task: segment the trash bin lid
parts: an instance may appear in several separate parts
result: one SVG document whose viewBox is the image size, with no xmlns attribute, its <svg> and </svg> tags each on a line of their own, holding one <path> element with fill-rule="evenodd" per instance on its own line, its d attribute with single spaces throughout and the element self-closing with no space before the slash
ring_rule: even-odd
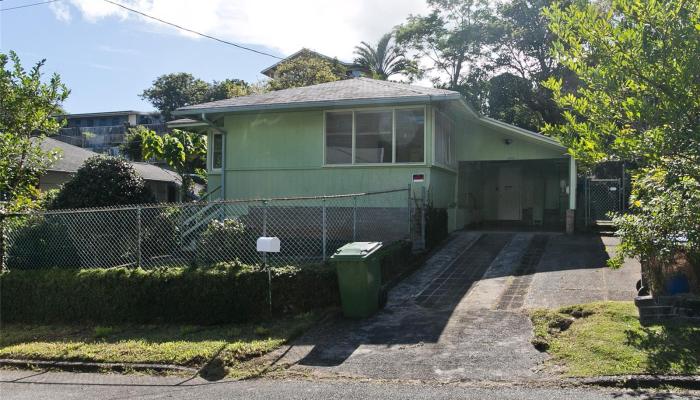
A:
<svg viewBox="0 0 700 400">
<path fill-rule="evenodd" d="M 382 244 L 381 242 L 351 242 L 339 248 L 331 258 L 334 259 L 352 259 L 354 258 L 361 259 L 366 257 L 373 253 L 380 248 L 381 248 Z"/>
</svg>

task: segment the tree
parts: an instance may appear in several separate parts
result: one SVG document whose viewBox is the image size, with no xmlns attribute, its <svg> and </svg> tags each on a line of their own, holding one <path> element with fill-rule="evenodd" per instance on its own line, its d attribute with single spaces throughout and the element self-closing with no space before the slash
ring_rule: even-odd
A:
<svg viewBox="0 0 700 400">
<path fill-rule="evenodd" d="M 422 59 L 430 59 L 433 65 L 422 67 L 416 77 L 430 72 L 439 74 L 432 78 L 434 83 L 453 89 L 458 88 L 469 74 L 470 68 L 477 65 L 492 44 L 494 37 L 495 21 L 487 0 L 427 0 L 431 12 L 426 16 L 410 16 L 407 22 L 397 28 L 396 39 L 398 44 L 414 51 L 415 62 L 419 65 Z"/>
<path fill-rule="evenodd" d="M 39 146 L 45 136 L 56 132 L 62 124 L 51 117 L 60 110 L 61 103 L 69 96 L 69 91 L 57 74 L 52 75 L 48 81 L 42 81 L 43 74 L 41 70 L 46 60 L 39 61 L 31 70 L 27 71 L 22 67 L 19 57 L 12 51 L 7 55 L 0 53 L 0 201 L 7 201 L 12 206 L 36 198 L 39 178 L 51 164 L 59 158 L 59 152 L 43 152 Z"/>
<path fill-rule="evenodd" d="M 394 33 L 390 32 L 382 36 L 375 47 L 363 41 L 360 46 L 356 46 L 355 51 L 356 57 L 355 62 L 365 69 L 376 79 L 387 80 L 390 76 L 404 72 L 407 66 L 407 62 L 403 50 L 391 42 Z"/>
<path fill-rule="evenodd" d="M 178 108 L 190 105 L 204 102 L 210 89 L 210 85 L 206 82 L 188 73 L 172 73 L 159 76 L 153 83 L 151 87 L 143 91 L 140 97 L 152 103 L 154 107 L 159 110 L 166 120 L 172 119 L 172 112 Z"/>
<path fill-rule="evenodd" d="M 143 150 L 144 135 L 148 134 L 148 129 L 141 125 L 129 129 L 124 141 L 119 147 L 120 153 L 124 155 L 131 161 L 140 162 L 144 161 Z"/>
<path fill-rule="evenodd" d="M 576 74 L 580 87 L 574 92 L 565 93 L 561 79 L 551 78 L 545 85 L 553 91 L 555 102 L 565 110 L 563 124 L 547 124 L 544 131 L 559 138 L 581 162 L 591 163 L 604 160 L 633 160 L 641 167 L 633 180 L 632 215 L 619 217 L 615 220 L 620 230 L 622 245 L 615 262 L 619 264 L 622 256 L 638 256 L 645 260 L 660 257 L 668 262 L 679 250 L 700 254 L 700 210 L 690 203 L 697 202 L 700 178 L 700 36 L 700 4 L 696 1 L 672 0 L 612 0 L 608 3 L 576 4 L 565 7 L 555 5 L 545 10 L 551 28 L 558 38 L 554 46 L 557 60 Z"/>
<path fill-rule="evenodd" d="M 191 198 L 192 181 L 192 176 L 200 172 L 206 168 L 207 145 L 206 136 L 175 129 L 170 134 L 158 135 L 154 131 L 148 130 L 144 131 L 142 144 L 143 148 L 143 154 L 146 159 L 153 158 L 164 160 L 181 176 L 182 186 L 182 201 Z"/>
<path fill-rule="evenodd" d="M 51 203 L 49 208 L 56 209 L 68 209 L 90 207 L 101 207 L 147 203 L 155 201 L 150 190 L 146 187 L 145 180 L 137 173 L 129 162 L 117 158 L 101 156 L 94 156 L 85 161 L 72 178 L 65 183 Z"/>
<path fill-rule="evenodd" d="M 324 58 L 319 57 L 310 52 L 308 52 L 297 57 L 279 64 L 276 68 L 275 77 L 269 84 L 271 90 L 279 90 L 297 87 L 307 86 L 340 80 L 346 78 L 347 74 L 346 68 L 337 60 L 330 61 Z"/>
<path fill-rule="evenodd" d="M 140 97 L 152 103 L 168 121 L 172 118 L 172 112 L 178 108 L 194 104 L 220 100 L 251 94 L 253 88 L 247 82 L 237 79 L 228 79 L 209 83 L 188 73 L 173 73 L 159 76 L 153 83 L 151 87 L 143 91 Z"/>
<path fill-rule="evenodd" d="M 552 98 L 551 91 L 543 86 L 543 82 L 551 77 L 562 78 L 565 91 L 571 91 L 575 85 L 574 75 L 558 61 L 551 52 L 556 36 L 549 28 L 546 17 L 542 14 L 544 9 L 553 4 L 556 0 L 513 0 L 499 4 L 497 11 L 499 24 L 498 37 L 491 62 L 492 68 L 501 73 L 492 78 L 491 88 L 492 92 L 489 96 L 489 116 L 530 130 L 540 130 L 545 123 L 561 123 L 561 111 Z M 572 0 L 564 0 L 557 3 L 566 5 L 571 4 Z"/>
</svg>

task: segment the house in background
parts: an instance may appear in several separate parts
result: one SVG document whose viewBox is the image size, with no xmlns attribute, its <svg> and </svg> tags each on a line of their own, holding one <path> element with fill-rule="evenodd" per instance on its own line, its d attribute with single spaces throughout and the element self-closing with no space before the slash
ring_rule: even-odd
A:
<svg viewBox="0 0 700 400">
<path fill-rule="evenodd" d="M 119 156 L 119 147 L 124 141 L 129 128 L 142 125 L 159 133 L 166 131 L 166 125 L 158 112 L 142 112 L 130 110 L 122 111 L 58 115 L 54 117 L 67 122 L 54 138 L 72 145 L 88 149 L 95 152 L 115 156 Z"/>
<path fill-rule="evenodd" d="M 573 230 L 576 190 L 576 163 L 563 146 L 551 138 L 479 115 L 470 108 L 460 94 L 453 91 L 361 78 L 354 78 L 306 87 L 296 88 L 184 107 L 174 112 L 193 129 L 199 129 L 208 135 L 209 151 L 208 170 L 210 187 L 221 186 L 218 196 L 225 199 L 243 199 L 357 193 L 411 187 L 415 193 L 426 192 L 433 207 L 447 209 L 450 230 L 486 224 L 523 226 Z M 405 204 L 382 204 L 381 207 L 405 207 Z"/>
<path fill-rule="evenodd" d="M 61 158 L 49 168 L 47 172 L 40 178 L 39 189 L 43 191 L 57 189 L 71 178 L 87 159 L 98 155 L 97 153 L 48 137 L 43 139 L 41 145 L 42 151 L 60 150 Z M 153 193 L 157 202 L 174 202 L 178 200 L 179 190 L 181 179 L 177 173 L 151 164 L 139 162 L 130 162 L 137 173 L 146 181 L 146 185 Z"/>
<path fill-rule="evenodd" d="M 279 65 L 302 57 L 313 57 L 328 61 L 332 63 L 337 62 L 341 65 L 346 68 L 348 77 L 358 77 L 362 76 L 363 70 L 361 66 L 351 62 L 344 62 L 332 57 L 327 56 L 309 49 L 303 48 L 269 67 L 261 71 L 262 74 L 270 78 L 275 79 L 277 76 L 276 72 Z"/>
</svg>

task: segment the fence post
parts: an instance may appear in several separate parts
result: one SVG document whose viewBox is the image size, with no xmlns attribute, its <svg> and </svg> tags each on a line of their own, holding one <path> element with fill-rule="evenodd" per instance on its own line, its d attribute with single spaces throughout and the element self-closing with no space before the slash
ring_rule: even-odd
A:
<svg viewBox="0 0 700 400">
<path fill-rule="evenodd" d="M 326 254 L 327 238 L 327 234 L 326 207 L 326 200 L 324 197 L 322 200 L 322 249 L 323 261 L 326 261 Z"/>
<path fill-rule="evenodd" d="M 5 227 L 5 223 L 6 217 L 4 211 L 0 209 L 0 273 L 6 269 L 6 242 Z"/>
<path fill-rule="evenodd" d="M 426 238 L 426 200 L 426 190 L 423 185 L 421 192 L 421 234 L 422 248 L 424 251 L 427 247 Z"/>
<path fill-rule="evenodd" d="M 272 314 L 272 292 L 271 271 L 270 267 L 267 262 L 267 252 L 262 252 L 263 268 L 267 271 L 268 287 L 268 300 L 269 310 Z M 267 236 L 267 223 L 268 215 L 267 200 L 262 200 L 263 212 L 262 237 Z"/>
<path fill-rule="evenodd" d="M 353 242 L 357 240 L 356 238 L 357 226 L 357 196 L 353 196 L 353 233 L 352 238 Z"/>
<path fill-rule="evenodd" d="M 411 185 L 409 182 L 407 190 L 407 203 L 408 225 L 408 237 L 410 241 L 413 241 L 412 222 L 412 218 L 411 189 Z"/>
<path fill-rule="evenodd" d="M 137 267 L 141 268 L 142 264 L 142 209 L 139 205 L 137 208 Z"/>
</svg>

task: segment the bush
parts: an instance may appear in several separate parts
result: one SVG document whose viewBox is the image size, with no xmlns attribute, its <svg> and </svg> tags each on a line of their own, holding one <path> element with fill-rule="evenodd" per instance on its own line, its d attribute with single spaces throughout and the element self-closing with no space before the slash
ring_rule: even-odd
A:
<svg viewBox="0 0 700 400">
<path fill-rule="evenodd" d="M 80 258 L 68 232 L 68 227 L 58 219 L 48 219 L 40 217 L 29 217 L 9 220 L 7 235 L 12 238 L 7 250 L 7 267 L 14 269 L 39 269 L 55 267 L 80 267 Z"/>
<path fill-rule="evenodd" d="M 447 210 L 430 206 L 427 211 L 426 216 L 426 248 L 431 249 L 441 243 L 448 235 L 448 219 Z"/>
<path fill-rule="evenodd" d="M 267 301 L 268 285 L 266 272 L 252 266 L 211 268 L 205 270 L 176 268 L 147 270 L 126 268 L 69 270 L 64 269 L 9 271 L 0 276 L 0 284 L 3 290 L 0 294 L 0 314 L 5 322 L 42 323 L 71 323 L 90 322 L 106 324 L 131 323 L 167 323 L 212 324 L 254 320 L 270 314 Z M 285 267 L 272 269 L 272 289 L 273 313 L 300 312 L 337 305 L 339 300 L 335 271 L 328 267 Z"/>
<path fill-rule="evenodd" d="M 206 229 L 201 235 L 198 242 L 196 259 L 198 265 L 209 265 L 222 262 L 253 263 L 260 258 L 252 244 L 255 240 L 247 231 L 245 225 L 237 219 L 227 219 L 221 220 L 213 220 L 208 224 Z"/>
<path fill-rule="evenodd" d="M 83 208 L 88 207 L 101 207 L 147 203 L 154 202 L 154 197 L 150 190 L 146 187 L 144 179 L 137 173 L 129 162 L 116 158 L 100 156 L 95 156 L 85 161 L 72 178 L 64 184 L 52 202 L 49 208 L 56 209 Z"/>
</svg>

